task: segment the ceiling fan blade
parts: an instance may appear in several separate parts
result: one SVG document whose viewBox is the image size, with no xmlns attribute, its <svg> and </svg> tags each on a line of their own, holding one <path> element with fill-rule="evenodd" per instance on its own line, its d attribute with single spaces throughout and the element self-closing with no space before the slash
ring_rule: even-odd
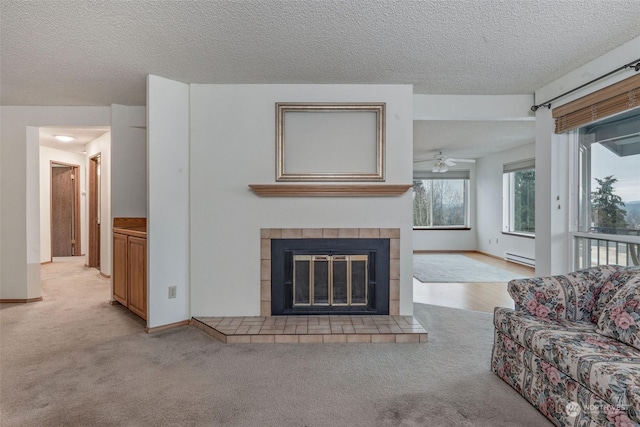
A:
<svg viewBox="0 0 640 427">
<path fill-rule="evenodd" d="M 444 164 L 446 164 L 448 166 L 454 166 L 456 164 L 454 160 L 452 159 L 446 159 L 445 161 L 444 159 Z"/>
<path fill-rule="evenodd" d="M 413 162 L 414 164 L 419 163 L 433 162 L 436 160 L 432 159 L 427 159 L 423 160 L 414 160 Z"/>
<path fill-rule="evenodd" d="M 462 163 L 474 163 L 477 161 L 474 159 L 448 159 L 455 162 Z"/>
</svg>

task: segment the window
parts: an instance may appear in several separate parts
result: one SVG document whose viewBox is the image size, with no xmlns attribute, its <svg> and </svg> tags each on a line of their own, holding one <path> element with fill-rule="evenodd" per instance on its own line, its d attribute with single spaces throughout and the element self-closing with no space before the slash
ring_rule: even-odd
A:
<svg viewBox="0 0 640 427">
<path fill-rule="evenodd" d="M 579 165 L 578 169 L 577 232 L 573 234 L 576 239 L 576 264 L 579 269 L 595 265 L 608 264 L 632 265 L 639 263 L 640 252 L 640 109 L 637 108 L 577 129 Z"/>
<path fill-rule="evenodd" d="M 414 228 L 468 228 L 468 195 L 469 171 L 452 171 L 447 173 L 450 178 L 446 179 L 436 178 L 427 173 L 423 176 L 414 178 L 413 193 L 413 206 Z"/>
<path fill-rule="evenodd" d="M 503 165 L 503 231 L 508 233 L 535 234 L 535 164 L 533 159 Z"/>
<path fill-rule="evenodd" d="M 640 235 L 640 110 L 636 109 L 628 112 L 579 129 L 580 183 L 579 223 L 578 231 L 607 234 Z"/>
</svg>

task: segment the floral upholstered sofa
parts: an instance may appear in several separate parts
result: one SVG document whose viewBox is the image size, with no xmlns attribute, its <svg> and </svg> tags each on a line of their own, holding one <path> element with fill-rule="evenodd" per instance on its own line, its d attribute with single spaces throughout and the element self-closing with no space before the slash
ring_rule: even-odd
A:
<svg viewBox="0 0 640 427">
<path fill-rule="evenodd" d="M 494 312 L 495 335 L 491 365 L 494 372 L 523 396 L 557 426 L 640 426 L 640 267 L 600 266 L 560 276 L 514 280 L 508 283 L 508 290 L 515 303 L 515 310 L 497 307 Z"/>
</svg>

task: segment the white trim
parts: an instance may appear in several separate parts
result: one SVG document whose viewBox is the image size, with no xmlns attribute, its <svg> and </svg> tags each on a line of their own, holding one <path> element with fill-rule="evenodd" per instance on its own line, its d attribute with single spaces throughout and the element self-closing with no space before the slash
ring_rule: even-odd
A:
<svg viewBox="0 0 640 427">
<path fill-rule="evenodd" d="M 631 236 L 619 235 L 605 234 L 589 233 L 577 231 L 570 233 L 573 238 L 578 237 L 583 238 L 587 238 L 595 240 L 606 240 L 621 243 L 640 244 L 640 236 Z"/>
<path fill-rule="evenodd" d="M 578 230 L 579 213 L 578 198 L 580 181 L 578 176 L 580 157 L 578 153 L 579 145 L 578 130 L 573 129 L 567 133 L 570 146 L 569 150 L 568 181 L 568 201 L 567 205 L 569 222 L 568 226 L 569 242 L 567 246 L 567 254 L 571 269 L 575 269 L 578 264 L 576 245 L 574 244 L 575 240 L 571 235 Z"/>
<path fill-rule="evenodd" d="M 503 173 L 507 173 L 530 169 L 535 169 L 535 158 L 531 158 L 518 161 L 503 164 Z"/>
</svg>

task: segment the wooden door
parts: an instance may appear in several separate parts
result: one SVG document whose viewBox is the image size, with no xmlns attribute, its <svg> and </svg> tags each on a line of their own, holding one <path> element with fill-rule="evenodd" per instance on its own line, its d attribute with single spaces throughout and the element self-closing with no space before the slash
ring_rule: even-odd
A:
<svg viewBox="0 0 640 427">
<path fill-rule="evenodd" d="M 136 314 L 146 320 L 147 294 L 146 265 L 146 239 L 129 236 L 127 248 L 128 264 L 127 263 L 129 282 L 129 309 Z"/>
<path fill-rule="evenodd" d="M 128 292 L 127 257 L 127 235 L 113 233 L 113 269 L 112 273 L 113 293 L 114 299 L 126 307 L 128 307 Z"/>
<path fill-rule="evenodd" d="M 89 159 L 89 192 L 88 196 L 89 200 L 89 239 L 88 262 L 89 267 L 100 268 L 100 229 L 99 202 L 100 193 L 99 176 L 99 170 L 100 154 Z"/>
<path fill-rule="evenodd" d="M 69 166 L 52 165 L 51 172 L 51 227 L 52 257 L 73 256 L 74 212 L 73 201 L 74 195 L 73 168 Z"/>
</svg>

